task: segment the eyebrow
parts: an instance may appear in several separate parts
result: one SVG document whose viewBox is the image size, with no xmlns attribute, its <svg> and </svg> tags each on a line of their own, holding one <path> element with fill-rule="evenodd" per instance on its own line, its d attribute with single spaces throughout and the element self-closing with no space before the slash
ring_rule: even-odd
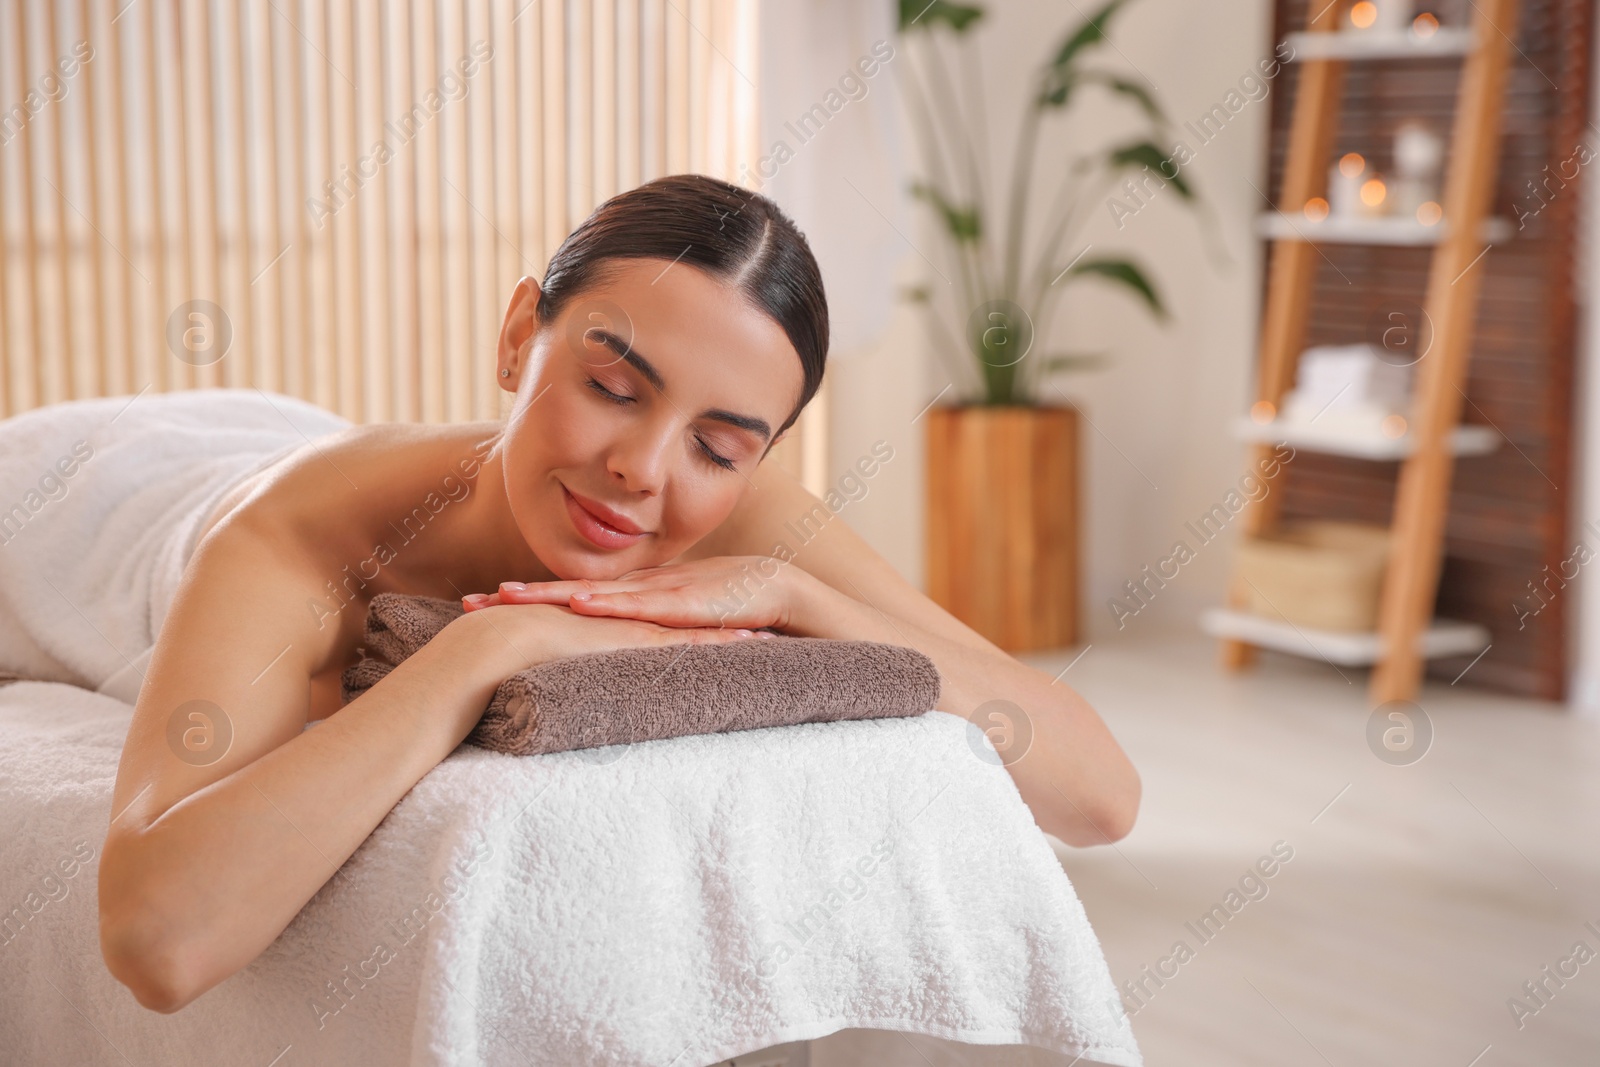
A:
<svg viewBox="0 0 1600 1067">
<path fill-rule="evenodd" d="M 637 370 L 660 392 L 665 393 L 665 381 L 656 367 L 624 341 L 613 333 L 598 327 L 591 327 L 588 332 Z M 744 415 L 718 408 L 710 408 L 702 412 L 700 417 L 716 420 L 759 434 L 765 440 L 770 439 L 772 434 L 770 425 L 767 421 L 758 417 Z"/>
</svg>

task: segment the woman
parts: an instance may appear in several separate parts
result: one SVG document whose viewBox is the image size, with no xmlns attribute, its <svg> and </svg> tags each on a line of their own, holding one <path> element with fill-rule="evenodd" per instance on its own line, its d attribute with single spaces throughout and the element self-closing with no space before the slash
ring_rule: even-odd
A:
<svg viewBox="0 0 1600 1067">
<path fill-rule="evenodd" d="M 421 777 L 462 743 L 503 679 L 542 660 L 628 646 L 755 639 L 755 630 L 909 644 L 929 655 L 944 678 L 940 709 L 962 715 L 995 698 L 1027 708 L 1035 736 L 1009 769 L 1042 828 L 1074 844 L 1091 844 L 1123 837 L 1136 811 L 1139 779 L 1095 712 L 1065 686 L 1007 656 L 918 593 L 842 523 L 829 522 L 783 567 L 768 556 L 789 522 L 829 512 L 777 465 L 761 462 L 820 386 L 827 346 L 827 310 L 819 271 L 802 235 L 770 200 L 701 175 L 653 181 L 604 203 L 555 253 L 542 285 L 524 277 L 513 290 L 497 345 L 497 382 L 516 399 L 506 424 L 356 426 L 301 447 L 236 487 L 207 521 L 152 652 L 121 762 L 100 870 L 101 945 L 109 969 L 148 1008 L 172 1013 L 258 956 Z M 369 691 L 340 708 L 339 675 L 354 659 L 370 597 L 385 590 L 463 599 L 469 610 Z M 202 766 L 175 757 L 167 736 L 173 710 L 196 699 L 223 710 L 233 734 L 224 756 Z M 468 490 L 435 513 L 417 509 L 447 475 L 460 474 Z"/>
</svg>

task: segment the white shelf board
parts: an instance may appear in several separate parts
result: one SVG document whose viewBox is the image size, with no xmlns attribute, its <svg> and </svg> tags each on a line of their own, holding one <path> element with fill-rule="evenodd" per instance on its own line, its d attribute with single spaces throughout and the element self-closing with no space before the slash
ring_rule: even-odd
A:
<svg viewBox="0 0 1600 1067">
<path fill-rule="evenodd" d="M 1292 50 L 1292 61 L 1327 59 L 1361 60 L 1366 59 L 1450 57 L 1468 54 L 1474 46 L 1474 35 L 1469 27 L 1439 27 L 1431 36 L 1420 37 L 1405 29 L 1387 32 L 1371 30 L 1345 30 L 1330 32 L 1300 32 L 1287 35 L 1285 42 Z"/>
<path fill-rule="evenodd" d="M 1275 421 L 1263 424 L 1242 416 L 1232 424 L 1236 438 L 1243 441 L 1261 443 L 1285 443 L 1297 449 L 1375 460 L 1398 460 L 1406 458 L 1415 450 L 1416 439 L 1410 432 L 1399 438 L 1376 436 L 1358 436 L 1335 430 L 1324 430 L 1311 423 L 1304 424 Z M 1493 451 L 1500 445 L 1501 436 L 1490 427 L 1477 425 L 1458 425 L 1450 436 L 1452 454 L 1459 456 L 1483 455 Z"/>
<path fill-rule="evenodd" d="M 1270 212 L 1257 216 L 1256 229 L 1259 236 L 1282 240 L 1303 240 L 1315 243 L 1346 243 L 1401 246 L 1425 246 L 1439 243 L 1450 232 L 1447 220 L 1429 226 L 1408 218 L 1385 216 L 1370 218 L 1342 218 L 1331 216 L 1315 221 L 1300 213 Z M 1510 220 L 1497 217 L 1484 220 L 1479 237 L 1488 244 L 1499 244 L 1509 240 L 1514 231 Z"/>
<path fill-rule="evenodd" d="M 1327 661 L 1344 666 L 1366 666 L 1378 663 L 1383 657 L 1383 641 L 1377 632 L 1339 632 L 1307 628 L 1246 612 L 1214 607 L 1201 615 L 1201 628 L 1213 637 L 1239 639 L 1256 646 Z M 1419 638 L 1421 656 L 1431 659 L 1479 652 L 1490 643 L 1490 635 L 1484 627 L 1466 622 L 1436 619 Z"/>
</svg>

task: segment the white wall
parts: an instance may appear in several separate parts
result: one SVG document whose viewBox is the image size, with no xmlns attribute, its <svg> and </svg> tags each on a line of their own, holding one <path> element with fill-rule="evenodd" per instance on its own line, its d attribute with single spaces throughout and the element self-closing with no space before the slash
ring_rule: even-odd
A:
<svg viewBox="0 0 1600 1067">
<path fill-rule="evenodd" d="M 862 457 L 872 458 L 874 441 L 888 441 L 894 457 L 864 481 L 866 493 L 839 513 L 912 581 L 920 581 L 921 528 L 907 523 L 920 509 L 920 439 L 910 422 L 921 406 L 920 345 L 915 341 L 916 317 L 894 297 L 901 276 L 915 258 L 902 235 L 912 230 L 911 211 L 902 193 L 906 183 L 905 140 L 894 81 L 900 56 L 890 3 L 853 0 L 810 0 L 805 4 L 764 4 L 761 11 L 761 149 L 765 165 L 756 168 L 751 185 L 777 201 L 805 232 L 821 268 L 829 298 L 832 335 L 824 405 L 830 427 L 826 483 L 833 484 Z M 819 105 L 828 110 L 826 121 L 796 133 L 795 124 Z"/>
<path fill-rule="evenodd" d="M 1206 226 L 1167 188 L 1118 231 L 1105 207 L 1080 239 L 1094 244 L 1091 255 L 1129 252 L 1147 263 L 1174 317 L 1164 329 L 1121 291 L 1087 281 L 1066 297 L 1040 350 L 1106 350 L 1115 356 L 1109 369 L 1059 379 L 1097 429 L 1085 428 L 1085 611 L 1091 638 L 1117 629 L 1105 602 L 1144 566 L 1167 554 L 1184 526 L 1237 485 L 1245 455 L 1226 433 L 1227 422 L 1246 409 L 1258 313 L 1260 244 L 1249 232 L 1258 208 L 1269 99 L 1247 103 L 1184 170 L 1215 212 L 1215 223 Z M 897 458 L 877 479 L 868 498 L 844 512 L 850 523 L 918 585 L 922 578 L 922 426 L 907 423 L 947 381 L 929 353 L 916 311 L 902 304 L 880 343 L 832 368 L 834 463 L 841 468 L 879 436 L 894 441 Z M 1171 0 L 1144 0 L 1124 10 L 1096 62 L 1148 76 L 1175 122 L 1192 119 L 1219 103 L 1271 51 L 1268 5 L 1235 5 L 1223 18 L 1214 7 Z M 1016 0 L 989 5 L 991 23 L 980 35 L 990 133 L 998 174 L 1007 173 L 1028 70 L 1049 54 L 1077 13 L 1045 0 Z M 1230 538 L 1207 546 L 1127 629 L 1191 625 L 1198 610 L 1221 599 L 1230 551 Z M 1139 121 L 1129 104 L 1086 99 L 1067 123 L 1049 126 L 1036 178 L 1045 188 L 1071 148 L 1129 135 Z M 922 214 L 909 237 L 937 263 L 936 236 Z M 922 257 L 903 243 L 903 277 L 930 276 Z"/>
</svg>

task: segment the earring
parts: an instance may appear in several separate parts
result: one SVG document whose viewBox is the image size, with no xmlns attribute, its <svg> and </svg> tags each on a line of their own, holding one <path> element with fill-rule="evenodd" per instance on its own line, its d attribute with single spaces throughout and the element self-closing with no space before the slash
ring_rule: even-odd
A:
<svg viewBox="0 0 1600 1067">
<path fill-rule="evenodd" d="M 509 369 L 502 368 L 499 375 L 503 378 L 508 378 L 511 373 Z"/>
</svg>

